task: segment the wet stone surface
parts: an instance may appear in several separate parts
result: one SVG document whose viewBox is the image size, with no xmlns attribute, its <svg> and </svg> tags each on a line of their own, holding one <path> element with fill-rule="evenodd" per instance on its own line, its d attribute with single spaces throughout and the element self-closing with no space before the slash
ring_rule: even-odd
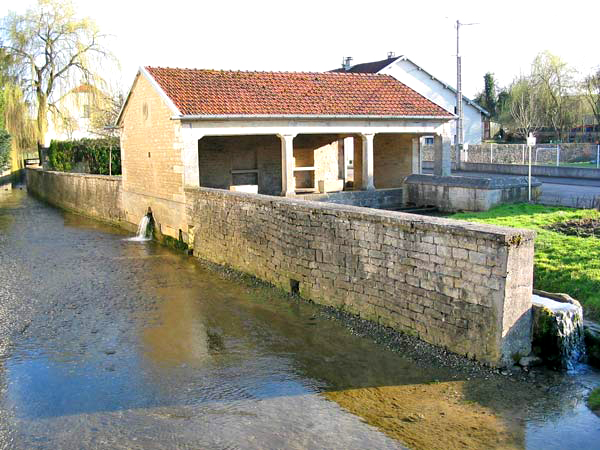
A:
<svg viewBox="0 0 600 450">
<path fill-rule="evenodd" d="M 149 242 L 129 242 L 120 230 L 53 209 L 16 190 L 0 199 L 0 448 L 402 448 L 497 447 L 512 448 L 593 448 L 600 437 L 600 420 L 584 406 L 589 389 L 600 382 L 597 372 L 585 367 L 575 376 L 537 370 L 499 373 L 427 345 L 340 312 L 319 308 L 242 277 L 209 268 L 195 260 Z"/>
</svg>

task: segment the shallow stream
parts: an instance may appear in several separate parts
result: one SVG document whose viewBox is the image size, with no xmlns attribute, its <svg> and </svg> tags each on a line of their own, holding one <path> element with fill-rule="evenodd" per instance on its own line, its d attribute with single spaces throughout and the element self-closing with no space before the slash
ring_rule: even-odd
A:
<svg viewBox="0 0 600 450">
<path fill-rule="evenodd" d="M 274 289 L 212 271 L 193 259 L 150 242 L 132 242 L 118 229 L 46 206 L 18 189 L 9 194 L 0 194 L 0 448 L 257 448 L 429 448 L 599 448 L 600 419 L 588 410 L 584 400 L 590 388 L 600 384 L 599 373 L 583 365 L 575 375 L 548 373 L 511 377 L 484 371 L 476 374 L 413 360 L 353 333 L 314 305 L 288 297 Z"/>
</svg>

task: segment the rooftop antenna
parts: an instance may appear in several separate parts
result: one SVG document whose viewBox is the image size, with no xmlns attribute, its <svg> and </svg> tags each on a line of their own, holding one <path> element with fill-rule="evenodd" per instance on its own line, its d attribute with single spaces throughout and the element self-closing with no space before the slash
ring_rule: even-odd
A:
<svg viewBox="0 0 600 450">
<path fill-rule="evenodd" d="M 458 20 L 456 20 L 456 41 L 457 51 L 456 55 L 457 59 L 457 75 L 456 110 L 458 118 L 457 119 L 457 128 L 456 143 L 460 151 L 462 151 L 464 142 L 463 127 L 463 119 L 462 92 L 461 67 L 461 60 L 459 42 L 460 27 L 463 26 L 477 25 L 479 23 L 462 23 Z"/>
</svg>

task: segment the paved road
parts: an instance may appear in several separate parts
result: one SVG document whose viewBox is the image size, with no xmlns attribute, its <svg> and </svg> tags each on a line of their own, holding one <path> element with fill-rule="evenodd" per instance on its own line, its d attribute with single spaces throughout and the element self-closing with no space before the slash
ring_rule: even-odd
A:
<svg viewBox="0 0 600 450">
<path fill-rule="evenodd" d="M 541 204 L 558 205 L 587 208 L 600 206 L 600 180 L 572 178 L 546 177 L 534 177 L 542 182 L 542 195 L 540 201 Z M 454 171 L 453 174 L 462 176 L 473 177 L 505 177 L 509 175 L 490 173 L 459 171 Z M 424 173 L 432 173 L 432 170 L 425 170 Z"/>
</svg>

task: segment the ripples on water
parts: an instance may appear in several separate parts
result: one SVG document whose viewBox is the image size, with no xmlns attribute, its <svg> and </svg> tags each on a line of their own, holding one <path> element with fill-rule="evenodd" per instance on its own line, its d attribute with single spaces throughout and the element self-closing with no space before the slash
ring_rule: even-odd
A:
<svg viewBox="0 0 600 450">
<path fill-rule="evenodd" d="M 532 411 L 514 421 L 490 399 L 456 375 L 437 368 L 423 369 L 365 339 L 355 337 L 336 322 L 324 319 L 315 307 L 287 299 L 274 290 L 231 281 L 201 267 L 192 259 L 151 243 L 125 242 L 123 231 L 45 206 L 18 190 L 0 199 L 0 441 L 5 448 L 329 448 L 399 448 L 401 443 L 393 437 L 421 448 L 463 443 L 469 446 L 506 444 L 536 448 L 552 435 L 551 443 L 566 443 L 564 430 L 577 435 L 579 448 L 585 448 L 598 440 L 600 423 L 582 404 L 584 391 L 599 379 L 594 371 L 559 394 L 561 402 L 540 401 Z M 467 417 L 481 430 L 458 429 L 468 425 L 458 416 Z M 428 415 L 413 422 L 402 418 L 425 411 Z M 491 389 L 491 397 L 506 395 L 484 385 L 481 390 Z"/>
</svg>

